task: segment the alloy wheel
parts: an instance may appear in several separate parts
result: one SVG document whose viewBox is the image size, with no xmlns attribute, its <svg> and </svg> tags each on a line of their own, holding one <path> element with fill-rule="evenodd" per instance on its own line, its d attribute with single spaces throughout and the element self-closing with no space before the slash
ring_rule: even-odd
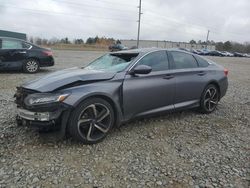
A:
<svg viewBox="0 0 250 188">
<path fill-rule="evenodd" d="M 26 65 L 26 70 L 31 73 L 36 72 L 37 71 L 39 67 L 38 63 L 34 60 L 31 60 L 27 62 Z"/>
<path fill-rule="evenodd" d="M 78 118 L 77 126 L 79 134 L 81 135 L 81 137 L 89 141 L 96 141 L 104 137 L 109 130 L 110 130 L 112 123 L 110 110 L 103 104 L 98 103 L 94 103 L 83 109 Z"/>
<path fill-rule="evenodd" d="M 205 93 L 204 106 L 205 107 L 207 111 L 212 112 L 216 107 L 218 103 L 218 97 L 219 99 L 217 89 L 215 87 L 211 87 L 207 89 Z"/>
</svg>

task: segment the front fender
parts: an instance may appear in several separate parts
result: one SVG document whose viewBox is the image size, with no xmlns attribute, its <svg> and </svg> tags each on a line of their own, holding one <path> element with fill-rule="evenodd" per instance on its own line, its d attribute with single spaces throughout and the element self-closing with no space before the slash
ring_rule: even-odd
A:
<svg viewBox="0 0 250 188">
<path fill-rule="evenodd" d="M 122 107 L 121 100 L 122 102 L 121 95 L 121 85 L 123 85 L 119 82 L 110 82 L 106 84 L 103 82 L 99 82 L 101 83 L 96 83 L 92 85 L 93 84 L 79 86 L 71 88 L 64 90 L 64 92 L 69 92 L 71 93 L 69 97 L 65 99 L 64 103 L 65 103 L 74 107 L 72 108 L 75 108 L 83 101 L 89 98 L 94 97 L 99 97 L 104 99 L 111 103 L 111 104 L 114 108 L 118 125 L 120 124 L 123 118 Z"/>
</svg>

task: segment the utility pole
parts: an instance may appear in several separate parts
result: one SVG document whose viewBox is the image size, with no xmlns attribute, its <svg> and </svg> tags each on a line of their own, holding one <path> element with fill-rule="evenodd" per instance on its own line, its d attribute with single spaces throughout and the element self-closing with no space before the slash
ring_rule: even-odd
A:
<svg viewBox="0 0 250 188">
<path fill-rule="evenodd" d="M 207 50 L 208 40 L 210 31 L 208 29 L 206 40 L 206 48 Z"/>
<path fill-rule="evenodd" d="M 142 12 L 141 14 L 141 0 L 139 0 L 139 8 L 138 6 L 139 10 L 139 14 L 138 27 L 137 41 L 137 48 L 139 48 L 140 32 L 140 28 L 141 16 Z"/>
</svg>

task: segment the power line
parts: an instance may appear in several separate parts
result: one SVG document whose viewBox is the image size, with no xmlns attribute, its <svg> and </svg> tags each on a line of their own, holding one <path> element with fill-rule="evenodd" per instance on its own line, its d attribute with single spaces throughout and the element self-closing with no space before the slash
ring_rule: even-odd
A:
<svg viewBox="0 0 250 188">
<path fill-rule="evenodd" d="M 207 27 L 200 25 L 196 24 L 192 24 L 186 21 L 182 21 L 171 18 L 157 14 L 151 11 L 146 11 L 145 15 L 145 17 L 147 12 L 151 14 L 157 16 L 162 18 L 160 19 L 168 20 L 166 21 L 174 22 L 178 24 L 186 25 L 191 26 L 189 25 L 201 28 L 205 29 L 204 28 L 207 30 Z"/>
<path fill-rule="evenodd" d="M 85 3 L 78 3 L 72 2 L 61 0 L 54 0 L 54 1 L 67 4 L 79 6 L 79 5 L 84 6 L 85 9 L 85 6 L 95 8 L 105 9 L 115 11 L 131 12 L 135 13 L 135 11 L 120 9 L 107 7 L 105 6 L 100 6 L 92 5 Z"/>
<path fill-rule="evenodd" d="M 191 23 L 187 21 L 180 21 L 175 19 L 169 18 L 166 17 L 158 14 L 152 11 L 146 11 L 147 14 L 147 12 L 149 13 L 156 16 L 161 17 L 161 18 L 172 22 L 179 23 L 179 24 L 191 26 L 196 27 L 202 28 L 206 30 L 209 28 L 213 30 L 209 30 L 214 33 L 219 33 L 224 34 L 223 32 L 219 32 L 217 29 L 217 28 L 209 26 L 203 26 L 205 25 L 194 23 L 196 24 L 192 23 Z M 236 35 L 245 35 L 242 33 L 238 33 L 228 31 L 225 33 L 229 34 Z M 145 15 L 146 17 L 146 14 Z"/>
<path fill-rule="evenodd" d="M 178 23 L 170 19 L 166 19 L 169 21 L 166 21 L 162 20 L 160 24 L 156 23 L 155 20 L 156 19 L 148 18 L 144 17 L 143 21 L 142 23 L 143 27 L 149 27 L 151 25 L 152 28 L 155 29 L 160 28 L 165 29 L 169 27 L 173 30 L 180 31 L 178 28 L 182 27 L 188 24 L 183 24 L 179 22 Z M 205 31 L 206 29 L 199 27 L 198 28 L 192 27 L 195 29 L 201 31 Z M 147 21 L 150 20 L 152 21 Z M 165 24 L 166 23 L 168 24 Z"/>
<path fill-rule="evenodd" d="M 11 8 L 18 9 L 31 12 L 37 14 L 54 14 L 58 15 L 73 16 L 85 17 L 95 19 L 99 19 L 112 20 L 116 21 L 117 20 L 124 21 L 135 22 L 135 20 L 126 19 L 120 18 L 115 18 L 103 17 L 91 16 L 83 14 L 78 14 L 66 13 L 51 11 L 39 10 L 23 8 L 22 7 L 10 6 L 9 5 L 7 6 L 0 5 L 0 7 L 7 7 Z"/>
<path fill-rule="evenodd" d="M 124 6 L 136 8 L 138 6 L 136 5 L 132 5 L 128 3 L 123 3 L 115 1 L 100 0 L 90 0 L 91 2 L 95 1 L 101 3 L 108 3 L 114 5 L 123 6 L 124 8 Z M 64 1 L 59 0 L 55 0 L 53 1 L 58 1 L 62 2 Z M 70 1 L 66 1 L 64 2 L 69 2 Z M 80 2 L 79 4 L 81 4 Z"/>
<path fill-rule="evenodd" d="M 183 28 L 181 32 L 180 28 L 179 30 L 178 27 L 173 26 L 169 27 L 171 25 L 169 24 L 165 27 L 164 27 L 161 25 L 149 23 L 147 24 L 141 26 L 148 28 L 147 29 L 148 31 L 151 30 L 157 31 L 163 33 L 163 32 L 166 33 L 167 36 L 167 34 L 166 29 L 170 29 L 171 31 L 173 30 L 179 33 L 183 33 L 191 35 L 195 35 L 193 36 L 196 37 L 198 36 L 202 38 L 205 36 L 205 31 L 204 34 L 199 34 L 201 33 L 197 34 L 198 33 L 194 34 L 194 33 L 187 30 L 186 29 L 184 33 Z M 157 33 L 154 34 L 157 35 Z M 201 29 L 200 31 L 202 31 Z"/>
<path fill-rule="evenodd" d="M 184 26 L 186 25 L 195 28 L 199 28 L 199 30 L 203 31 L 208 29 L 209 28 L 212 34 L 223 35 L 226 33 L 222 31 L 220 31 L 216 28 L 209 26 L 207 27 L 202 24 L 198 24 L 190 23 L 187 21 L 176 20 L 176 19 L 163 16 L 158 14 L 153 11 L 147 10 L 145 16 L 143 20 L 152 20 L 152 23 L 155 24 L 155 19 L 153 19 L 151 15 L 151 17 L 147 18 L 147 13 L 161 18 L 161 23 L 165 22 L 163 20 L 167 20 L 167 25 L 173 24 L 173 23 L 177 24 L 177 27 Z M 94 16 L 83 14 L 76 14 L 60 12 L 41 10 L 31 9 L 14 6 L 13 7 L 10 3 L 11 6 L 5 5 L 0 5 L 0 7 L 6 7 L 23 10 L 27 12 L 31 12 L 35 14 L 43 14 L 47 15 L 52 14 L 56 15 L 75 16 L 84 17 L 94 19 L 100 19 L 105 20 L 116 21 L 121 20 L 119 21 L 135 22 L 135 20 L 118 17 L 108 17 Z M 71 2 L 63 0 L 54 0 L 54 1 L 67 4 L 79 6 L 82 8 L 90 7 L 92 8 L 105 9 L 114 11 L 125 12 L 131 12 L 135 13 L 134 11 L 126 10 L 122 9 L 112 8 L 105 6 L 98 6 L 92 5 L 85 3 L 79 3 Z M 141 5 L 139 5 L 139 14 L 138 29 L 137 40 L 139 41 L 140 33 L 140 28 L 143 23 L 140 23 L 141 11 Z M 227 35 L 237 35 L 242 37 L 246 34 L 227 31 L 226 32 Z M 94 1 L 103 2 L 117 4 L 123 4 L 124 7 L 127 3 L 123 3 L 113 2 L 105 0 L 99 1 L 101 0 L 96 0 Z M 145 26 L 152 25 L 152 24 L 147 22 Z M 134 7 L 132 4 L 130 7 Z M 162 27 L 162 23 L 160 26 Z M 186 33 L 188 33 L 187 30 Z"/>
<path fill-rule="evenodd" d="M 112 1 L 100 0 L 96 0 L 94 1 L 105 2 L 113 4 L 119 4 L 121 5 L 119 6 L 123 5 L 121 6 L 127 5 L 125 6 L 136 7 L 136 5 L 133 5 L 126 3 L 117 2 L 117 0 L 115 3 Z"/>
<path fill-rule="evenodd" d="M 169 22 L 169 23 L 164 25 L 164 23 L 160 24 L 154 23 L 156 22 L 150 22 L 152 23 L 147 22 L 147 24 L 142 24 L 142 26 L 144 29 L 145 27 L 148 32 L 154 33 L 154 36 L 156 36 L 159 34 L 157 33 L 162 34 L 163 37 L 165 33 L 165 37 L 164 38 L 166 39 L 168 35 L 168 32 L 172 31 L 178 34 L 178 32 L 180 36 L 188 36 L 190 40 L 191 39 L 200 40 L 205 37 L 206 37 L 206 32 L 208 31 L 204 30 L 198 29 L 200 31 L 199 33 L 195 33 L 191 31 L 191 30 L 187 28 L 188 29 L 183 30 L 183 27 L 181 30 L 181 27 L 178 27 L 171 25 L 173 23 Z M 218 33 L 218 35 L 214 35 L 214 33 L 212 30 L 212 37 L 214 41 L 218 41 L 222 40 L 222 37 L 217 37 L 220 36 L 224 36 L 225 34 L 225 32 Z M 245 38 L 245 35 L 239 35 L 238 38 Z M 231 40 L 234 38 L 232 37 L 228 38 L 228 36 L 226 40 Z M 211 34 L 211 29 L 210 32 Z M 145 20 L 144 18 L 143 20 Z M 169 40 L 171 40 L 170 38 Z"/>
</svg>

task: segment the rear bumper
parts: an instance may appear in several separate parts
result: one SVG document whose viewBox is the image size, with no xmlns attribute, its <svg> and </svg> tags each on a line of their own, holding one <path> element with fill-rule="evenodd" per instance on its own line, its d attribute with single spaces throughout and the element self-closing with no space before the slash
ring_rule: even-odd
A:
<svg viewBox="0 0 250 188">
<path fill-rule="evenodd" d="M 49 57 L 41 58 L 40 61 L 40 67 L 43 67 L 54 66 L 55 62 L 54 63 L 54 58 L 51 56 L 47 56 Z"/>
<path fill-rule="evenodd" d="M 226 93 L 228 88 L 228 78 L 226 77 L 222 79 L 222 81 L 221 79 L 219 83 L 220 87 L 220 97 L 221 99 L 224 95 L 225 96 Z"/>
</svg>

